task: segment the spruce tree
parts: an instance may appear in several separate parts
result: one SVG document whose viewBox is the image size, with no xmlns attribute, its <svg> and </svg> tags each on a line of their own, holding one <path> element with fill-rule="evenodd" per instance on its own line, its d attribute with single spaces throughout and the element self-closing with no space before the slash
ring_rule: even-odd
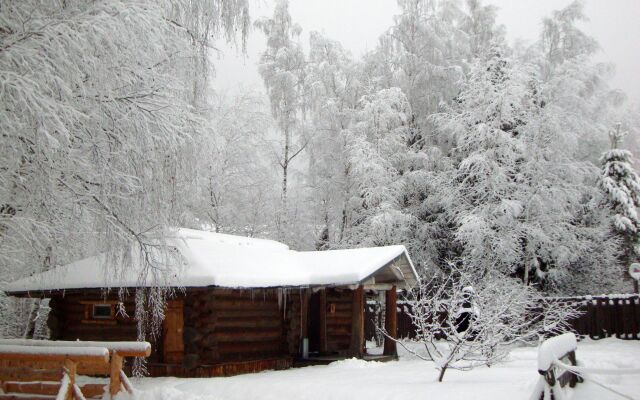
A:
<svg viewBox="0 0 640 400">
<path fill-rule="evenodd" d="M 640 220 L 637 213 L 640 196 L 640 180 L 632 166 L 632 156 L 629 151 L 618 148 L 622 139 L 628 133 L 621 130 L 621 125 L 619 122 L 609 133 L 611 148 L 601 156 L 602 172 L 600 184 L 607 196 L 607 202 L 615 214 L 612 221 L 613 229 L 621 238 L 623 247 L 621 261 L 625 267 L 637 259 L 639 253 L 638 240 L 638 230 L 640 226 Z"/>
</svg>

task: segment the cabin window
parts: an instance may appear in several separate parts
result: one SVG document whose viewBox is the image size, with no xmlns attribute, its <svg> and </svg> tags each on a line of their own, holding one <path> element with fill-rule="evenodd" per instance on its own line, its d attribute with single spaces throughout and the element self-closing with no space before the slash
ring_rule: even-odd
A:
<svg viewBox="0 0 640 400">
<path fill-rule="evenodd" d="M 92 318 L 95 319 L 113 319 L 112 305 L 108 304 L 93 304 L 92 309 Z"/>
<path fill-rule="evenodd" d="M 86 300 L 88 301 L 79 301 L 84 307 L 84 317 L 81 322 L 85 324 L 112 325 L 117 324 L 116 313 L 116 309 L 117 301 L 104 300 L 100 301 Z"/>
</svg>

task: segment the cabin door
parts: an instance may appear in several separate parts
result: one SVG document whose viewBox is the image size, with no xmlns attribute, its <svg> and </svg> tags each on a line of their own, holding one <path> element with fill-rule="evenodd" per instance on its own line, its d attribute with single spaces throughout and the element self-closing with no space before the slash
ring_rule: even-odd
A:
<svg viewBox="0 0 640 400">
<path fill-rule="evenodd" d="M 184 351 L 183 330 L 184 325 L 183 308 L 183 299 L 175 299 L 167 301 L 165 317 L 163 324 L 163 359 L 165 363 L 176 364 L 182 363 Z"/>
<path fill-rule="evenodd" d="M 309 304 L 308 329 L 309 341 L 309 352 L 317 354 L 326 353 L 327 349 L 327 338 L 326 315 L 326 289 L 322 289 L 310 295 Z"/>
</svg>

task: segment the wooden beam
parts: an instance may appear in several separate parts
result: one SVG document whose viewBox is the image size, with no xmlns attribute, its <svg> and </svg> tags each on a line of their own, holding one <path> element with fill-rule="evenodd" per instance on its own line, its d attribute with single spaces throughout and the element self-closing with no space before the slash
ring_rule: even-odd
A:
<svg viewBox="0 0 640 400">
<path fill-rule="evenodd" d="M 396 286 L 392 285 L 394 284 L 386 283 L 377 283 L 375 284 L 370 284 L 372 285 L 366 284 L 364 285 L 364 289 L 367 290 L 375 290 L 386 291 Z"/>
<path fill-rule="evenodd" d="M 300 321 L 301 331 L 301 339 L 308 338 L 308 321 L 309 307 L 310 289 L 304 289 L 301 293 L 300 297 L 301 301 Z"/>
<path fill-rule="evenodd" d="M 76 382 L 76 362 L 70 359 L 64 359 L 64 369 L 65 373 L 68 377 L 68 384 L 65 390 L 64 400 L 73 400 L 73 387 Z M 60 398 L 60 392 L 57 397 Z M 60 390 L 64 390 L 63 389 L 62 385 Z"/>
<path fill-rule="evenodd" d="M 0 360 L 11 360 L 43 362 L 47 361 L 52 362 L 64 362 L 67 358 L 76 362 L 103 364 L 107 364 L 109 359 L 109 354 L 107 348 L 91 347 L 80 348 L 78 347 L 56 347 L 44 350 L 40 354 L 37 350 L 36 346 L 14 346 L 0 345 Z"/>
<path fill-rule="evenodd" d="M 109 392 L 112 399 L 120 392 L 121 388 L 121 374 L 123 362 L 123 358 L 117 352 L 113 352 L 111 358 L 110 373 Z"/>
<path fill-rule="evenodd" d="M 392 288 L 386 291 L 385 306 L 385 330 L 390 337 L 384 337 L 384 348 L 383 355 L 397 356 L 397 349 L 396 342 L 390 338 L 395 338 L 397 338 L 397 293 L 396 288 L 394 285 Z"/>
<path fill-rule="evenodd" d="M 352 316 L 351 339 L 349 350 L 349 355 L 352 357 L 362 357 L 364 354 L 364 292 L 363 286 L 360 286 L 353 291 L 352 310 Z"/>
<path fill-rule="evenodd" d="M 320 298 L 319 312 L 319 331 L 320 353 L 327 353 L 327 336 L 326 325 L 327 317 L 326 319 L 327 309 L 327 304 L 326 289 L 322 289 L 319 294 Z"/>
<path fill-rule="evenodd" d="M 123 341 L 68 341 L 46 340 L 20 339 L 0 339 L 0 349 L 2 345 L 40 347 L 74 347 L 81 348 L 92 347 L 105 348 L 110 352 L 117 351 L 120 356 L 127 357 L 148 357 L 151 353 L 151 345 L 147 342 Z"/>
</svg>

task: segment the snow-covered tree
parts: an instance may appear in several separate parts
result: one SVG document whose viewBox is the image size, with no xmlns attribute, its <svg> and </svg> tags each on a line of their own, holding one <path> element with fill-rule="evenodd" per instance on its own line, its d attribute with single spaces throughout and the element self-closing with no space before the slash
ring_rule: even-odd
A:
<svg viewBox="0 0 640 400">
<path fill-rule="evenodd" d="M 301 27 L 293 22 L 289 13 L 287 0 L 279 0 L 276 4 L 272 18 L 263 18 L 255 23 L 267 37 L 267 47 L 260 57 L 259 70 L 265 85 L 270 102 L 273 116 L 276 121 L 281 134 L 278 152 L 278 163 L 282 171 L 281 192 L 281 207 L 277 222 L 279 239 L 284 239 L 289 227 L 289 217 L 288 192 L 290 165 L 295 158 L 304 150 L 308 143 L 301 114 L 304 110 L 304 99 L 303 95 L 304 87 L 305 56 L 301 45 L 297 40 L 301 32 Z"/>
<path fill-rule="evenodd" d="M 540 44 L 545 62 L 544 67 L 543 78 L 548 78 L 554 73 L 554 69 L 566 61 L 585 55 L 593 54 L 598 48 L 597 42 L 592 38 L 579 29 L 576 25 L 577 22 L 588 20 L 584 12 L 585 1 L 581 0 L 575 0 L 564 8 L 553 12 L 550 16 L 544 18 Z"/>
<path fill-rule="evenodd" d="M 194 218 L 194 227 L 210 229 L 217 232 L 231 233 L 253 237 L 270 234 L 273 229 L 273 205 L 278 196 L 277 186 L 278 180 L 272 172 L 269 154 L 265 145 L 267 129 L 272 123 L 266 100 L 258 93 L 244 92 L 234 96 L 228 97 L 220 95 L 215 96 L 209 109 L 211 131 L 200 139 L 196 150 L 198 166 L 194 171 L 197 183 L 196 191 L 189 201 L 189 209 Z"/>
<path fill-rule="evenodd" d="M 609 132 L 611 148 L 601 156 L 602 172 L 599 183 L 606 196 L 606 201 L 615 214 L 612 221 L 613 230 L 621 236 L 623 241 L 623 253 L 622 262 L 623 266 L 628 266 L 630 262 L 635 261 L 640 253 L 638 246 L 638 229 L 640 225 L 640 220 L 638 216 L 638 208 L 640 200 L 640 179 L 634 170 L 632 164 L 632 157 L 630 151 L 618 148 L 627 132 L 621 130 L 621 124 L 617 123 Z"/>
<path fill-rule="evenodd" d="M 0 279 L 7 280 L 99 252 L 106 252 L 114 276 L 127 266 L 126 251 L 133 242 L 143 254 L 154 244 L 156 233 L 183 222 L 185 203 L 182 191 L 190 189 L 192 164 L 183 155 L 186 148 L 205 131 L 203 120 L 194 108 L 192 89 L 205 73 L 186 79 L 182 68 L 198 57 L 195 42 L 208 40 L 213 33 L 231 35 L 238 26 L 246 26 L 247 9 L 244 1 L 211 1 L 215 9 L 201 9 L 191 2 L 121 1 L 99 2 L 90 1 L 56 2 L 35 1 L 6 1 L 0 9 L 0 79 L 2 90 L 0 129 L 4 132 L 0 150 L 0 264 L 4 267 Z M 157 321 L 161 320 L 167 269 L 147 264 L 141 279 L 148 275 L 156 285 L 144 297 Z M 184 23 L 196 18 L 202 30 L 197 32 Z"/>
<path fill-rule="evenodd" d="M 618 121 L 617 110 L 624 102 L 625 96 L 620 92 L 609 87 L 608 80 L 612 77 L 614 68 L 611 64 L 595 61 L 594 57 L 599 47 L 596 41 L 580 29 L 578 23 L 587 19 L 585 14 L 583 1 L 574 1 L 565 8 L 555 11 L 543 21 L 541 36 L 536 46 L 529 49 L 529 56 L 538 69 L 537 73 L 541 82 L 541 93 L 545 94 L 546 101 L 549 107 L 554 109 L 556 129 L 564 136 L 568 146 L 573 149 L 573 157 L 580 161 L 588 160 L 597 165 L 599 156 L 607 145 L 607 129 Z"/>
<path fill-rule="evenodd" d="M 614 262 L 618 246 L 602 227 L 603 215 L 596 207 L 598 196 L 592 183 L 595 176 L 594 166 L 576 161 L 564 162 L 572 156 L 555 124 L 541 96 L 532 67 L 513 62 L 500 51 L 495 51 L 487 58 L 476 63 L 464 88 L 448 112 L 434 116 L 442 130 L 449 133 L 454 144 L 452 155 L 455 169 L 451 172 L 443 193 L 446 214 L 454 224 L 455 240 L 461 247 L 459 262 L 476 270 L 479 278 L 496 270 L 507 276 L 519 276 L 525 284 L 538 281 L 547 288 L 560 290 L 571 281 L 572 274 L 578 274 L 586 263 L 596 269 Z"/>
<path fill-rule="evenodd" d="M 423 281 L 411 294 L 409 302 L 411 306 L 410 316 L 416 328 L 416 341 L 425 347 L 418 350 L 406 349 L 423 360 L 434 362 L 439 374 L 438 381 L 442 381 L 448 369 L 467 371 L 477 367 L 495 364 L 507 356 L 514 343 L 536 343 L 542 338 L 572 330 L 568 321 L 579 315 L 573 306 L 559 303 L 549 306 L 534 288 L 522 286 L 512 279 L 490 275 L 480 282 L 475 281 L 475 273 L 469 273 L 452 268 L 449 272 L 434 275 L 432 279 Z"/>
<path fill-rule="evenodd" d="M 306 70 L 306 83 L 311 126 L 311 131 L 307 155 L 309 162 L 306 183 L 310 188 L 311 202 L 317 205 L 314 218 L 314 226 L 320 227 L 318 247 L 326 248 L 333 247 L 342 240 L 346 222 L 347 202 L 352 189 L 350 185 L 347 151 L 348 137 L 355 121 L 362 92 L 359 65 L 352 60 L 350 54 L 337 42 L 325 37 L 316 31 L 310 33 L 309 53 Z"/>
<path fill-rule="evenodd" d="M 374 245 L 382 245 L 401 240 L 398 231 L 406 228 L 407 224 L 399 208 L 399 191 L 401 183 L 399 174 L 406 159 L 408 128 L 408 117 L 411 111 L 406 97 L 399 88 L 382 89 L 371 95 L 364 96 L 361 100 L 361 109 L 358 114 L 358 122 L 349 134 L 347 144 L 349 179 L 353 189 L 348 200 L 345 235 L 343 239 L 345 244 Z"/>
</svg>

